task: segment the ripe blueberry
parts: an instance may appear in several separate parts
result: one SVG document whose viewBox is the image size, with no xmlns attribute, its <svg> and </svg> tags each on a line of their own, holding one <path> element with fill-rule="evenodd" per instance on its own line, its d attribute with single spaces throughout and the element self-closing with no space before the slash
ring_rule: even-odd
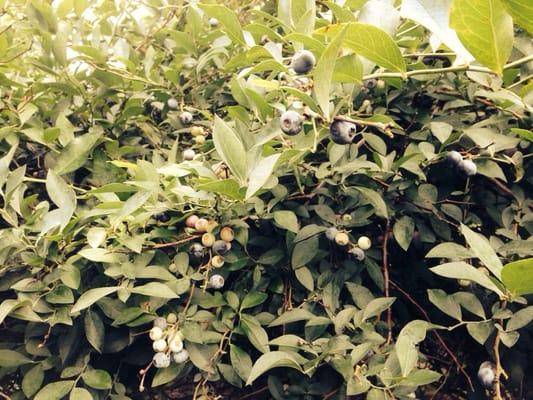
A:
<svg viewBox="0 0 533 400">
<path fill-rule="evenodd" d="M 214 274 L 216 275 L 212 275 L 209 279 L 209 287 L 216 289 L 220 289 L 223 287 L 225 282 L 224 277 L 218 274 Z"/>
<path fill-rule="evenodd" d="M 351 122 L 343 121 L 334 121 L 330 127 L 330 136 L 333 141 L 338 144 L 348 144 L 352 142 L 357 132 L 357 128 L 355 124 Z"/>
<path fill-rule="evenodd" d="M 214 242 L 212 246 L 213 252 L 218 255 L 224 255 L 229 249 L 228 243 L 223 240 L 218 240 Z"/>
<path fill-rule="evenodd" d="M 449 151 L 446 156 L 448 161 L 453 165 L 457 165 L 462 161 L 462 157 L 460 153 L 456 151 Z"/>
<path fill-rule="evenodd" d="M 153 360 L 154 366 L 157 368 L 167 368 L 170 364 L 170 356 L 162 352 L 159 352 L 154 355 Z"/>
<path fill-rule="evenodd" d="M 303 122 L 302 118 L 298 112 L 292 111 L 287 111 L 282 114 L 280 118 L 280 126 L 282 131 L 286 134 L 292 136 L 298 134 L 302 129 Z"/>
<path fill-rule="evenodd" d="M 314 66 L 316 62 L 315 57 L 313 53 L 307 50 L 301 50 L 296 52 L 292 58 L 291 65 L 292 69 L 298 74 L 304 74 L 310 71 Z"/>
<path fill-rule="evenodd" d="M 480 366 L 478 372 L 478 378 L 480 382 L 483 386 L 487 388 L 491 388 L 493 384 L 496 377 L 495 365 L 489 361 L 484 361 Z"/>
<path fill-rule="evenodd" d="M 182 124 L 190 124 L 193 120 L 193 116 L 190 112 L 184 111 L 179 116 L 179 118 Z"/>
<path fill-rule="evenodd" d="M 189 357 L 189 354 L 187 350 L 186 349 L 182 349 L 181 351 L 173 353 L 173 358 L 174 362 L 179 363 L 177 364 L 183 363 L 187 361 Z"/>
<path fill-rule="evenodd" d="M 197 259 L 203 258 L 205 251 L 204 247 L 199 243 L 193 243 L 189 248 L 189 254 L 193 257 Z"/>
<path fill-rule="evenodd" d="M 458 164 L 458 168 L 468 177 L 473 176 L 477 174 L 477 167 L 475 163 L 471 160 L 463 160 Z"/>
</svg>

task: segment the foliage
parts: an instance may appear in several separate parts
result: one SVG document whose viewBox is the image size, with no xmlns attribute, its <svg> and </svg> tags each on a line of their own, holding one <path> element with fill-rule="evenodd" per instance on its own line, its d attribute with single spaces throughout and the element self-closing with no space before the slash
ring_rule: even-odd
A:
<svg viewBox="0 0 533 400">
<path fill-rule="evenodd" d="M 431 2 L 427 0 L 319 2 L 306 0 L 202 2 L 171 0 L 144 1 L 2 0 L 0 46 L 1 112 L 0 378 L 18 382 L 7 394 L 12 399 L 138 399 L 145 386 L 154 392 L 179 386 L 189 398 L 214 398 L 230 384 L 245 393 L 257 390 L 276 399 L 341 399 L 354 394 L 369 399 L 429 397 L 443 391 L 461 396 L 482 389 L 473 378 L 481 361 L 493 360 L 498 378 L 491 389 L 500 398 L 533 389 L 524 379 L 531 366 L 532 276 L 531 128 L 532 10 L 528 0 L 480 0 Z M 331 122 L 356 125 L 356 138 L 345 146 L 328 138 Z M 314 68 L 299 76 L 291 68 L 291 56 L 302 49 L 312 51 Z M 173 341 L 179 360 L 154 359 L 151 339 Z M 287 110 L 297 111 L 304 123 L 284 136 L 278 119 Z M 451 160 L 451 150 L 459 151 L 458 160 Z"/>
</svg>

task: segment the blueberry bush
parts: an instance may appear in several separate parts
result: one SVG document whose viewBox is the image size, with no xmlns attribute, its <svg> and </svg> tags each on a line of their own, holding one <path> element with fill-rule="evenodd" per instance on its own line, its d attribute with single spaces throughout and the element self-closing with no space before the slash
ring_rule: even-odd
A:
<svg viewBox="0 0 533 400">
<path fill-rule="evenodd" d="M 532 399 L 533 339 L 533 208 L 532 193 L 533 11 L 531 0 L 353 0 L 339 1 L 53 0 L 2 0 L 0 4 L 0 398 L 16 400 L 237 399 Z"/>
</svg>

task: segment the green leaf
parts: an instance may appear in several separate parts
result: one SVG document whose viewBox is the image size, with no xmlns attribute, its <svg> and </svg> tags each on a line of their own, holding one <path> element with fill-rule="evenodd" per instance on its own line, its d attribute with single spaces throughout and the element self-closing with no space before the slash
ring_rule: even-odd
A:
<svg viewBox="0 0 533 400">
<path fill-rule="evenodd" d="M 46 181 L 46 186 L 47 192 L 51 199 L 58 208 L 47 215 L 49 216 L 53 215 L 52 226 L 59 225 L 62 231 L 69 222 L 75 211 L 77 202 L 76 201 L 76 195 L 73 189 L 68 186 L 67 183 L 52 170 L 49 170 Z"/>
<path fill-rule="evenodd" d="M 416 386 L 423 385 L 427 385 L 434 382 L 438 381 L 442 375 L 438 372 L 426 369 L 419 370 L 415 370 L 411 372 L 404 382 L 411 384 L 418 385 Z"/>
<path fill-rule="evenodd" d="M 318 33 L 326 32 L 329 36 L 334 35 L 343 28 L 347 24 L 347 30 L 344 39 L 344 46 L 348 47 L 353 50 L 358 54 L 374 62 L 382 67 L 395 71 L 402 72 L 406 71 L 406 64 L 398 47 L 388 33 L 377 27 L 372 25 L 360 23 L 349 23 L 345 24 L 330 25 L 318 31 Z"/>
<path fill-rule="evenodd" d="M 529 258 L 527 259 L 521 260 L 509 263 L 504 266 L 502 272 L 502 281 L 509 290 L 516 295 L 524 295 L 533 293 L 533 258 Z"/>
<path fill-rule="evenodd" d="M 275 222 L 280 226 L 292 232 L 297 233 L 299 229 L 298 220 L 294 212 L 289 210 L 283 210 L 281 211 L 275 211 L 273 214 Z"/>
<path fill-rule="evenodd" d="M 27 398 L 31 398 L 40 388 L 44 380 L 44 373 L 43 368 L 40 363 L 26 372 L 22 381 L 22 389 Z"/>
<path fill-rule="evenodd" d="M 75 383 L 75 380 L 69 380 L 65 381 L 60 381 L 51 383 L 43 387 L 37 394 L 33 400 L 60 400 L 68 394 L 71 390 Z"/>
<path fill-rule="evenodd" d="M 229 178 L 231 179 L 213 180 L 201 183 L 197 187 L 197 189 L 206 191 L 214 193 L 218 193 L 228 197 L 229 198 L 235 200 L 243 200 L 244 197 L 243 192 L 238 182 L 234 179 Z"/>
<path fill-rule="evenodd" d="M 268 353 L 269 349 L 268 342 L 269 342 L 267 333 L 257 320 L 256 318 L 250 315 L 244 314 L 241 317 L 240 325 L 243 330 L 250 341 L 255 348 L 263 353 Z"/>
<path fill-rule="evenodd" d="M 327 47 L 320 57 L 313 73 L 314 83 L 314 90 L 317 101 L 325 116 L 329 118 L 330 111 L 329 106 L 331 85 L 335 64 L 346 32 L 347 26 L 344 26 Z"/>
<path fill-rule="evenodd" d="M 244 185 L 248 174 L 247 172 L 246 153 L 243 143 L 240 140 L 238 136 L 223 120 L 216 116 L 213 131 L 213 140 L 216 150 L 221 157 L 238 180 Z"/>
<path fill-rule="evenodd" d="M 394 225 L 393 229 L 393 233 L 396 240 L 400 246 L 406 252 L 412 240 L 415 227 L 415 224 L 413 219 L 407 216 L 404 216 L 398 220 Z"/>
<path fill-rule="evenodd" d="M 506 331 L 511 331 L 520 329 L 530 324 L 533 320 L 533 306 L 529 306 L 517 311 L 508 321 L 506 327 Z"/>
<path fill-rule="evenodd" d="M 419 343 L 425 338 L 427 330 L 429 327 L 429 322 L 418 320 L 414 320 L 405 325 L 400 332 L 396 341 L 395 348 L 400 365 L 403 377 L 407 377 L 416 365 L 418 360 L 418 350 L 416 346 Z"/>
<path fill-rule="evenodd" d="M 5 349 L 0 349 L 0 367 L 11 368 L 16 368 L 23 365 L 32 363 L 33 361 L 28 358 L 24 355 L 16 351 Z"/>
<path fill-rule="evenodd" d="M 99 288 L 91 289 L 82 294 L 71 310 L 71 314 L 74 314 L 84 309 L 89 307 L 96 302 L 102 298 L 116 292 L 120 287 L 103 287 Z"/>
<path fill-rule="evenodd" d="M 169 367 L 165 368 L 158 369 L 151 384 L 152 387 L 157 387 L 166 384 L 179 378 L 186 370 L 187 363 L 175 364 L 177 363 L 172 362 Z"/>
<path fill-rule="evenodd" d="M 428 289 L 428 297 L 431 302 L 444 313 L 460 321 L 462 319 L 462 315 L 460 306 L 453 296 L 448 294 L 440 289 Z"/>
<path fill-rule="evenodd" d="M 105 330 L 104 325 L 101 319 L 97 313 L 88 310 L 85 315 L 84 321 L 85 333 L 87 339 L 92 346 L 100 353 L 102 353 L 104 345 L 105 334 Z"/>
<path fill-rule="evenodd" d="M 374 208 L 377 215 L 382 217 L 388 220 L 388 214 L 387 207 L 383 199 L 382 195 L 375 191 L 371 189 L 364 187 L 355 187 L 354 189 L 360 192 L 370 203 Z"/>
<path fill-rule="evenodd" d="M 397 299 L 393 297 L 384 297 L 378 298 L 372 300 L 368 303 L 364 309 L 363 314 L 363 320 L 367 320 L 373 317 L 377 316 L 390 307 L 394 302 Z"/>
<path fill-rule="evenodd" d="M 268 297 L 268 294 L 266 293 L 253 290 L 245 296 L 241 304 L 241 305 L 240 309 L 243 310 L 247 308 L 251 308 L 263 303 Z"/>
<path fill-rule="evenodd" d="M 426 254 L 425 258 L 438 258 L 461 259 L 465 259 L 472 258 L 473 256 L 472 252 L 464 247 L 458 244 L 450 242 L 445 242 L 447 243 L 442 243 L 434 247 Z"/>
<path fill-rule="evenodd" d="M 336 82 L 349 83 L 362 83 L 363 73 L 363 66 L 360 60 L 354 53 L 350 55 L 344 56 L 337 59 L 336 61 L 332 79 Z"/>
<path fill-rule="evenodd" d="M 78 387 L 75 387 L 70 393 L 69 400 L 92 400 L 93 398 L 90 392 L 86 389 Z"/>
<path fill-rule="evenodd" d="M 251 358 L 248 353 L 243 350 L 239 347 L 231 343 L 230 348 L 230 359 L 233 366 L 236 372 L 243 381 L 247 380 L 250 374 L 252 367 L 252 362 Z"/>
<path fill-rule="evenodd" d="M 273 351 L 262 355 L 254 364 L 245 385 L 250 385 L 260 376 L 269 370 L 275 368 L 279 367 L 283 367 L 292 368 L 302 372 L 301 368 L 294 356 L 289 353 L 281 351 Z"/>
<path fill-rule="evenodd" d="M 456 32 L 463 44 L 476 60 L 499 74 L 503 74 L 503 67 L 510 55 L 513 47 L 513 22 L 511 17 L 506 11 L 500 0 L 454 0 L 450 12 L 450 25 Z"/>
<path fill-rule="evenodd" d="M 487 275 L 468 264 L 464 262 L 450 262 L 429 269 L 436 274 L 444 277 L 472 281 L 498 294 L 499 296 L 504 297 L 503 293 L 500 289 Z"/>
<path fill-rule="evenodd" d="M 455 31 L 449 27 L 449 12 L 451 1 L 447 0 L 436 1 L 432 0 L 402 0 L 400 12 L 402 17 L 410 19 L 420 24 L 426 28 L 437 38 L 466 62 L 474 61 L 474 57 L 468 52 L 460 41 Z"/>
<path fill-rule="evenodd" d="M 63 175 L 76 170 L 83 166 L 95 145 L 102 136 L 104 132 L 102 128 L 98 127 L 94 127 L 89 130 L 89 132 L 70 141 L 57 158 L 54 170 L 58 175 Z"/>
<path fill-rule="evenodd" d="M 533 142 L 533 132 L 529 131 L 525 129 L 517 128 L 511 128 L 511 131 L 519 136 L 524 139 L 530 141 L 528 142 Z"/>
<path fill-rule="evenodd" d="M 248 199 L 254 196 L 267 182 L 271 177 L 273 173 L 274 168 L 281 154 L 276 154 L 263 158 L 257 162 L 257 163 L 250 173 L 249 176 L 248 186 L 246 192 L 245 199 Z"/>
<path fill-rule="evenodd" d="M 294 248 L 292 253 L 291 262 L 293 269 L 296 269 L 303 266 L 309 262 L 314 258 L 318 251 L 319 245 L 319 240 L 318 236 L 312 236 L 297 243 Z"/>
<path fill-rule="evenodd" d="M 246 45 L 239 20 L 235 12 L 223 5 L 200 4 L 200 7 L 211 17 L 213 17 L 220 21 L 223 26 L 224 30 L 233 41 L 242 45 Z"/>
<path fill-rule="evenodd" d="M 310 320 L 316 317 L 313 313 L 305 309 L 295 309 L 286 311 L 268 325 L 270 327 L 282 325 L 294 322 L 306 320 Z"/>
<path fill-rule="evenodd" d="M 494 326 L 493 322 L 489 321 L 487 322 L 471 323 L 467 324 L 467 330 L 469 333 L 479 344 L 484 345 L 486 341 L 494 330 Z"/>
<path fill-rule="evenodd" d="M 483 236 L 473 231 L 465 225 L 461 223 L 461 231 L 475 256 L 480 259 L 487 268 L 500 280 L 503 266 L 499 258 L 487 239 Z"/>
<path fill-rule="evenodd" d="M 313 276 L 309 268 L 303 266 L 298 268 L 294 271 L 297 279 L 307 290 L 311 292 L 314 291 L 314 281 Z"/>
<path fill-rule="evenodd" d="M 93 369 L 83 373 L 82 376 L 83 381 L 89 386 L 95 389 L 101 390 L 110 389 L 112 388 L 112 379 L 108 372 L 105 371 L 105 370 Z"/>
<path fill-rule="evenodd" d="M 142 295 L 163 298 L 172 299 L 180 297 L 174 292 L 166 285 L 162 283 L 158 282 L 151 282 L 144 285 L 136 287 L 129 289 L 131 293 L 141 294 Z"/>
<path fill-rule="evenodd" d="M 502 0 L 504 5 L 507 10 L 511 15 L 515 23 L 525 29 L 531 34 L 533 35 L 533 3 L 529 0 Z"/>
<path fill-rule="evenodd" d="M 473 314 L 478 316 L 481 318 L 486 319 L 486 315 L 483 307 L 479 299 L 473 293 L 467 292 L 457 292 L 452 295 L 457 302 L 464 308 Z"/>
<path fill-rule="evenodd" d="M 0 305 L 0 324 L 2 324 L 6 317 L 12 312 L 18 308 L 28 304 L 30 303 L 27 301 L 23 301 L 12 299 L 5 299 Z"/>
</svg>

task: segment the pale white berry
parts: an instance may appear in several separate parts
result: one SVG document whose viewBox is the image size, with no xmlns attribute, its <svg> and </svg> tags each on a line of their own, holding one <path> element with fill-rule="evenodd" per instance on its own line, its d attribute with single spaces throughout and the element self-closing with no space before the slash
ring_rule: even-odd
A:
<svg viewBox="0 0 533 400">
<path fill-rule="evenodd" d="M 183 158 L 188 161 L 193 160 L 196 154 L 194 150 L 192 149 L 187 149 L 183 151 Z"/>
<path fill-rule="evenodd" d="M 168 344 L 169 348 L 172 352 L 178 352 L 182 350 L 183 348 L 183 342 L 181 338 L 177 335 L 175 335 L 169 340 Z"/>
<path fill-rule="evenodd" d="M 366 236 L 361 236 L 358 240 L 357 244 L 359 248 L 363 249 L 361 250 L 366 250 L 370 249 L 372 244 L 370 238 L 369 238 Z"/>
<path fill-rule="evenodd" d="M 187 361 L 189 357 L 189 354 L 187 350 L 185 349 L 181 350 L 181 351 L 173 353 L 173 358 L 175 362 L 179 364 Z"/>
<path fill-rule="evenodd" d="M 166 329 L 168 325 L 166 319 L 162 317 L 159 317 L 155 319 L 152 326 L 160 328 L 161 330 L 165 330 Z"/>
<path fill-rule="evenodd" d="M 166 351 L 167 347 L 167 343 L 164 339 L 160 339 L 153 342 L 153 347 L 154 351 L 158 352 L 162 352 Z"/>
<path fill-rule="evenodd" d="M 209 279 L 209 286 L 212 288 L 217 289 L 221 289 L 224 285 L 225 282 L 224 277 L 218 274 L 214 274 L 216 275 L 212 275 Z"/>
<path fill-rule="evenodd" d="M 167 368 L 170 364 L 170 356 L 162 352 L 159 352 L 154 355 L 153 360 L 154 366 L 157 368 Z"/>
<path fill-rule="evenodd" d="M 163 331 L 160 327 L 156 326 L 154 326 L 150 331 L 149 335 L 151 339 L 151 340 L 155 341 L 160 340 L 163 336 Z"/>
<path fill-rule="evenodd" d="M 492 387 L 496 377 L 496 369 L 493 363 L 489 361 L 484 361 L 480 366 L 478 372 L 478 378 L 481 384 L 487 388 Z"/>
</svg>

